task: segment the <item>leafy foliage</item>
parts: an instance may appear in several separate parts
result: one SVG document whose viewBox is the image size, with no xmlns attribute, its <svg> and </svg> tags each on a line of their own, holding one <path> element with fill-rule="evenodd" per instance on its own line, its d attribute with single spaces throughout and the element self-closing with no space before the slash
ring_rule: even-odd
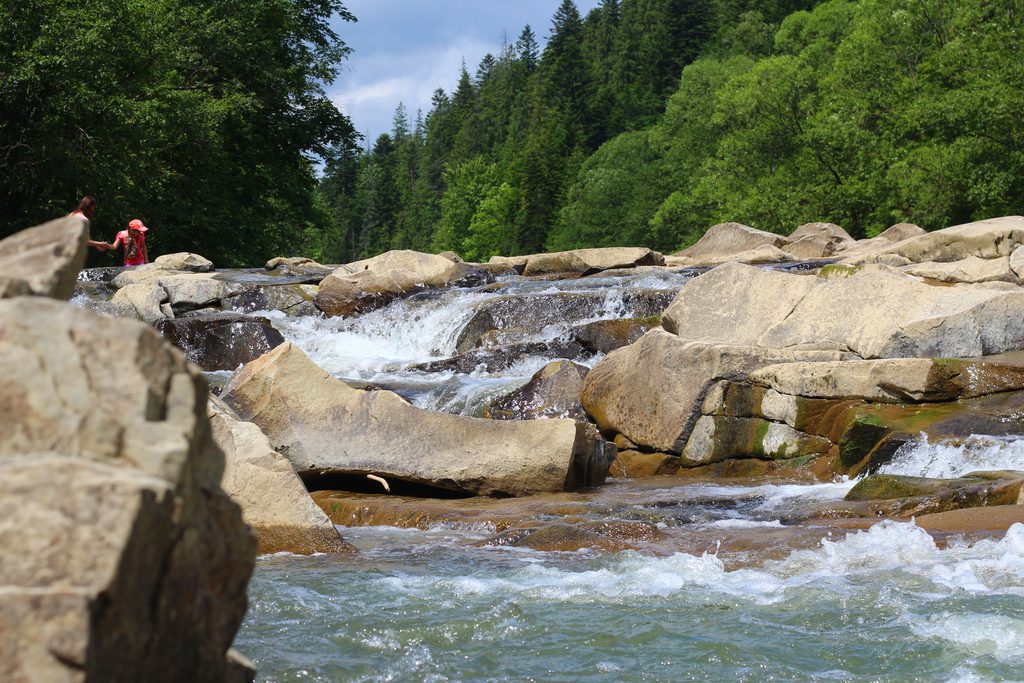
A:
<svg viewBox="0 0 1024 683">
<path fill-rule="evenodd" d="M 332 229 L 327 206 L 316 198 L 313 156 L 326 154 L 330 145 L 349 145 L 355 136 L 350 123 L 325 96 L 322 85 L 333 80 L 348 49 L 327 23 L 333 15 L 354 19 L 338 0 L 222 0 L 214 3 L 179 0 L 30 0 L 4 3 L 0 15 L 0 174 L 6 180 L 0 198 L 0 235 L 69 211 L 83 194 L 96 194 L 100 207 L 93 225 L 94 237 L 110 236 L 136 215 L 155 228 L 150 237 L 155 251 L 200 251 L 222 265 L 258 262 L 273 253 L 287 253 L 324 242 L 323 232 Z"/>
</svg>

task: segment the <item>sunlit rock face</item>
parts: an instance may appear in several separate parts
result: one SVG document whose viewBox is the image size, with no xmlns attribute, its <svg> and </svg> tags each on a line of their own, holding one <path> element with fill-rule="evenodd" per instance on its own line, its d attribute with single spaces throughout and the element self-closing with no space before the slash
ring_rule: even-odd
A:
<svg viewBox="0 0 1024 683">
<path fill-rule="evenodd" d="M 229 648 L 246 609 L 246 586 L 254 564 L 256 542 L 237 507 L 220 488 L 224 454 L 212 443 L 206 411 L 207 387 L 200 373 L 148 326 L 136 321 L 111 319 L 74 306 L 36 297 L 20 297 L 0 302 L 0 496 L 0 674 L 1 680 L 221 680 L 244 674 L 244 664 Z"/>
</svg>

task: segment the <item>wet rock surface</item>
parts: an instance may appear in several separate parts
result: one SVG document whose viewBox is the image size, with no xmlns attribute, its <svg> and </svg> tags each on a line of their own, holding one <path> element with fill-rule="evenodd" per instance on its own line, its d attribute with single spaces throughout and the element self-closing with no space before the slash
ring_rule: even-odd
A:
<svg viewBox="0 0 1024 683">
<path fill-rule="evenodd" d="M 173 319 L 159 319 L 156 323 L 156 328 L 166 339 L 185 352 L 187 358 L 206 370 L 232 370 L 259 357 L 284 342 L 283 337 L 267 318 L 227 312 L 206 312 Z"/>
<path fill-rule="evenodd" d="M 484 418 L 506 420 L 528 420 L 546 418 L 567 418 L 585 422 L 587 418 L 580 401 L 583 382 L 590 369 L 568 360 L 552 361 L 532 376 L 529 382 L 522 387 L 493 401 L 484 411 Z"/>
<path fill-rule="evenodd" d="M 456 343 L 456 350 L 461 353 L 483 344 L 487 333 L 511 330 L 509 334 L 522 335 L 515 330 L 527 330 L 535 333 L 552 324 L 562 325 L 569 321 L 582 321 L 599 317 L 611 307 L 620 307 L 631 312 L 631 316 L 646 318 L 660 314 L 673 298 L 674 293 L 661 290 L 640 290 L 633 289 L 623 291 L 620 298 L 598 293 L 584 292 L 564 292 L 526 296 L 509 296 L 492 299 L 481 305 L 463 327 Z M 489 336 L 491 346 L 504 342 L 502 334 Z"/>
</svg>

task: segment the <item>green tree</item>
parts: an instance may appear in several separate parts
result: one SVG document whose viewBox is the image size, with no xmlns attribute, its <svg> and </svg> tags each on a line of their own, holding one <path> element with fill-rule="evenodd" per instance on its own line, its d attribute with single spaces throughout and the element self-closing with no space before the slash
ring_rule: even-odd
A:
<svg viewBox="0 0 1024 683">
<path fill-rule="evenodd" d="M 136 214 L 153 226 L 151 251 L 199 250 L 221 265 L 260 262 L 272 254 L 290 252 L 329 221 L 323 205 L 317 202 L 312 158 L 355 135 L 348 120 L 330 102 L 322 88 L 336 77 L 339 63 L 349 50 L 328 25 L 333 15 L 353 18 L 337 0 L 282 0 L 271 3 L 243 0 L 196 4 L 179 0 L 97 1 L 37 0 L 4 4 L 0 14 L 0 172 L 6 180 L 0 200 L 0 235 L 68 211 L 79 195 L 89 192 L 101 199 L 95 235 L 110 235 Z"/>
</svg>

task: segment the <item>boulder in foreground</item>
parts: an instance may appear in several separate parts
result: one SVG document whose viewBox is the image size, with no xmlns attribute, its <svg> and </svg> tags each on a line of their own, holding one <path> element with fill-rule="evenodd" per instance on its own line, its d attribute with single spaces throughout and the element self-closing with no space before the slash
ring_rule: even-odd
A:
<svg viewBox="0 0 1024 683">
<path fill-rule="evenodd" d="M 248 673 L 229 647 L 246 611 L 246 586 L 254 565 L 256 543 L 238 508 L 219 487 L 224 456 L 211 440 L 206 410 L 207 392 L 204 378 L 150 328 L 138 321 L 110 319 L 72 305 L 36 298 L 22 297 L 0 302 L 0 552 L 0 681 L 242 680 Z"/>
<path fill-rule="evenodd" d="M 562 491 L 603 482 L 615 447 L 600 439 L 593 427 L 562 418 L 522 422 L 486 420 L 431 412 L 414 407 L 389 390 L 366 391 L 351 388 L 314 364 L 299 348 L 287 342 L 235 373 L 222 398 L 244 419 L 255 423 L 267 434 L 274 449 L 286 456 L 303 478 L 323 476 L 376 477 L 465 494 L 488 495 L 524 495 L 547 491 Z"/>
</svg>

